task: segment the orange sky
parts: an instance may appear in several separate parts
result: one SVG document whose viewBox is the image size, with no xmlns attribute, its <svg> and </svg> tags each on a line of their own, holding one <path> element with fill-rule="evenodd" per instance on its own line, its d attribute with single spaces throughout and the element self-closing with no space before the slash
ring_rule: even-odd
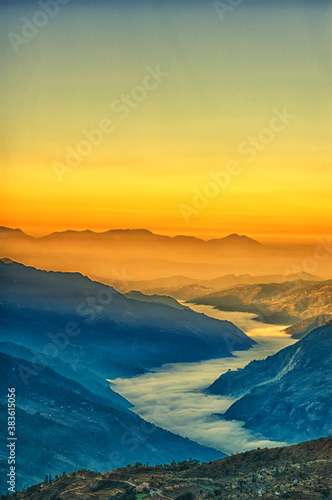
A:
<svg viewBox="0 0 332 500">
<path fill-rule="evenodd" d="M 173 5 L 158 7 L 153 3 L 121 10 L 97 1 L 94 8 L 73 2 L 62 9 L 54 21 L 16 52 L 6 37 L 3 41 L 5 74 L 2 84 L 1 140 L 5 152 L 0 193 L 3 205 L 1 225 L 19 227 L 30 234 L 39 235 L 66 229 L 146 228 L 162 234 L 189 234 L 209 238 L 236 232 L 264 240 L 293 238 L 306 240 L 331 233 L 331 112 L 326 103 L 330 101 L 331 75 L 329 65 L 327 7 L 294 2 L 297 6 L 274 7 L 242 6 L 223 25 L 211 6 L 200 9 Z M 8 10 L 5 33 L 19 31 L 20 14 L 30 16 L 29 8 L 22 3 L 22 12 Z"/>
</svg>

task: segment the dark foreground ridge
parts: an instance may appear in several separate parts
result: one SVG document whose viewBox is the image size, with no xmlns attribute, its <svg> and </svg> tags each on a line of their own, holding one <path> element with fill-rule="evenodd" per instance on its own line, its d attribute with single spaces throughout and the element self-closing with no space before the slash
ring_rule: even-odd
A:
<svg viewBox="0 0 332 500">
<path fill-rule="evenodd" d="M 277 497 L 302 500 L 331 498 L 332 480 L 331 476 L 332 464 L 332 439 L 329 437 L 285 447 L 270 449 L 259 449 L 230 456 L 220 460 L 201 464 L 194 460 L 153 467 L 139 463 L 104 473 L 81 470 L 54 478 L 47 477 L 44 482 L 17 493 L 12 497 L 17 499 L 42 500 L 72 500 L 76 499 L 125 500 L 149 498 L 182 500 L 205 499 L 273 499 Z"/>
</svg>

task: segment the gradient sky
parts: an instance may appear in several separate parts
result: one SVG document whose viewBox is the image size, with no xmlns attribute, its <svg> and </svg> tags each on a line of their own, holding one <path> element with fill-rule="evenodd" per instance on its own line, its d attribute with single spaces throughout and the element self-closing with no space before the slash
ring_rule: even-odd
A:
<svg viewBox="0 0 332 500">
<path fill-rule="evenodd" d="M 40 9 L 37 2 L 12 0 L 0 3 L 2 62 L 0 137 L 4 157 L 0 195 L 3 201 L 1 224 L 37 235 L 65 229 L 145 228 L 164 234 L 188 234 L 211 237 L 235 232 L 265 239 L 287 237 L 308 238 L 331 233 L 331 65 L 330 52 L 331 1 L 265 1 L 245 0 L 221 19 L 212 1 L 81 1 L 70 0 L 29 39 L 13 48 L 7 33 L 21 34 L 27 19 L 31 21 Z M 83 130 L 95 129 L 104 118 L 112 120 L 114 128 L 72 171 L 64 173 L 60 182 L 53 169 L 54 161 L 65 165 L 66 147 L 75 148 L 84 139 Z M 178 206 L 193 206 L 194 189 L 202 191 L 210 180 L 209 173 L 221 171 L 233 160 L 238 162 L 241 172 L 200 210 L 185 220 Z M 125 119 L 111 108 L 114 101 L 141 84 L 148 67 L 158 67 L 168 74 Z M 248 162 L 249 155 L 239 154 L 238 146 L 270 125 L 275 108 L 297 116 Z"/>
</svg>

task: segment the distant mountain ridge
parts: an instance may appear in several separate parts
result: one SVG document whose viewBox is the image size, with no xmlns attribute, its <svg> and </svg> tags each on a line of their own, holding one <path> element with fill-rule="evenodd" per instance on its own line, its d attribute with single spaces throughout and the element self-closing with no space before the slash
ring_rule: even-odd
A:
<svg viewBox="0 0 332 500">
<path fill-rule="evenodd" d="M 20 230 L 13 230 L 9 228 L 0 228 L 0 258 L 6 257 L 41 269 L 63 271 L 79 272 L 89 276 L 98 276 L 105 280 L 128 282 L 180 275 L 191 276 L 197 279 L 210 279 L 230 273 L 258 275 L 263 274 L 295 275 L 303 260 L 312 256 L 315 247 L 308 245 L 292 245 L 278 246 L 263 244 L 245 235 L 232 234 L 225 237 L 205 240 L 189 236 L 169 236 L 156 234 L 144 229 L 125 229 L 111 230 L 98 233 L 90 230 L 80 231 L 71 230 L 54 233 L 38 238 L 27 235 Z M 328 262 L 319 260 L 315 274 L 324 275 L 328 273 Z"/>
<path fill-rule="evenodd" d="M 298 282 L 292 282 L 246 285 L 240 285 L 192 299 L 191 302 L 202 305 L 208 305 L 224 311 L 237 311 L 255 313 L 261 321 L 268 323 L 287 324 L 294 324 L 304 319 L 311 318 L 318 315 L 330 314 L 331 308 L 332 280 L 322 281 L 316 282 L 299 280 Z"/>
<path fill-rule="evenodd" d="M 180 240 L 210 244 L 215 244 L 221 242 L 243 242 L 255 245 L 255 246 L 263 244 L 245 235 L 240 235 L 236 233 L 231 234 L 224 237 L 205 240 L 192 236 L 181 235 L 171 236 L 158 234 L 146 229 L 112 229 L 100 232 L 93 231 L 88 229 L 84 230 L 66 230 L 57 232 L 53 232 L 44 236 L 38 237 L 34 237 L 24 232 L 20 229 L 14 229 L 2 226 L 0 226 L 0 234 L 10 238 L 11 234 L 20 235 L 38 240 L 52 239 L 64 236 L 71 236 L 78 237 L 85 236 L 89 237 L 92 235 L 99 237 L 108 236 L 117 238 L 120 236 L 130 237 L 141 236 L 148 238 L 157 238 L 165 240 Z"/>
<path fill-rule="evenodd" d="M 328 323 L 332 320 L 332 311 L 331 314 L 327 314 L 319 315 L 308 318 L 285 329 L 284 331 L 291 336 L 296 339 L 301 339 L 313 330 Z M 332 310 L 332 303 L 331 305 L 331 312 Z"/>
<path fill-rule="evenodd" d="M 106 280 L 100 277 L 94 276 L 90 277 L 101 282 L 110 284 L 120 291 L 125 291 L 138 290 L 147 295 L 167 295 L 177 300 L 184 300 L 188 301 L 197 298 L 203 297 L 236 286 L 253 284 L 257 285 L 275 283 L 284 283 L 288 281 L 296 282 L 305 281 L 325 281 L 318 276 L 305 273 L 297 273 L 299 274 L 281 275 L 264 275 L 260 276 L 240 275 L 227 275 L 216 278 L 210 280 L 196 279 L 183 276 L 173 276 L 166 278 L 157 278 L 152 280 L 132 281 L 123 282 L 119 280 Z"/>
</svg>

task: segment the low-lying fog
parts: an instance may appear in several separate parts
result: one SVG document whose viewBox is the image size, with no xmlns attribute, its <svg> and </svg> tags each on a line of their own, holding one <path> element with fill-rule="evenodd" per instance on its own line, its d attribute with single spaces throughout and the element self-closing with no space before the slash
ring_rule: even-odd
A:
<svg viewBox="0 0 332 500">
<path fill-rule="evenodd" d="M 283 327 L 278 326 L 264 325 L 253 319 L 254 315 L 246 313 L 225 313 L 208 306 L 192 306 L 194 310 L 219 319 L 226 319 L 231 321 L 253 338 L 258 344 L 248 351 L 234 353 L 236 357 L 211 360 L 198 363 L 179 363 L 165 365 L 151 373 L 129 379 L 117 379 L 112 382 L 112 388 L 127 399 L 134 405 L 133 411 L 146 420 L 177 434 L 189 438 L 202 444 L 216 448 L 228 454 L 260 447 L 271 447 L 285 444 L 270 441 L 261 436 L 242 428 L 240 422 L 225 422 L 213 414 L 225 412 L 236 399 L 206 395 L 203 391 L 223 373 L 230 369 L 235 370 L 243 367 L 254 359 L 263 359 L 296 341 L 282 332 Z"/>
</svg>

